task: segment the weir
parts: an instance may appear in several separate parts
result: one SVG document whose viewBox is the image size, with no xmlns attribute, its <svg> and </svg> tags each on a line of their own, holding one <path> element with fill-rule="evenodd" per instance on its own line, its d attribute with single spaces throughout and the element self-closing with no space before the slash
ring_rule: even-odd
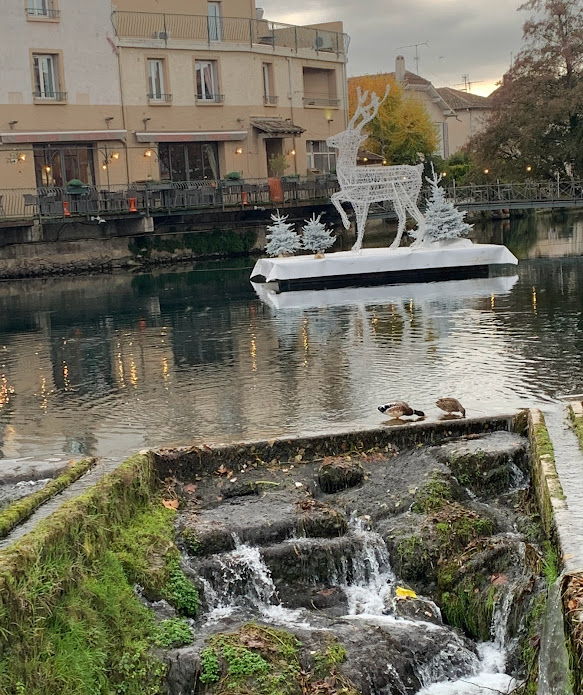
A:
<svg viewBox="0 0 583 695">
<path fill-rule="evenodd" d="M 24 683 L 13 645 L 34 645 L 43 632 L 28 632 L 28 610 L 50 630 L 53 615 L 62 615 L 68 595 L 94 571 L 99 553 L 118 553 L 125 572 L 141 587 L 137 595 L 158 616 L 156 626 L 181 617 L 189 627 L 182 646 L 170 642 L 159 657 L 168 693 L 233 692 L 231 669 L 242 668 L 238 687 L 265 694 L 269 679 L 284 677 L 279 671 L 284 642 L 291 694 L 303 683 L 343 683 L 351 694 L 398 693 L 402 695 L 485 695 L 493 690 L 508 692 L 540 675 L 541 686 L 555 678 L 550 669 L 557 644 L 564 643 L 562 593 L 558 588 L 547 605 L 545 628 L 539 617 L 548 591 L 542 571 L 552 565 L 551 543 L 562 543 L 553 511 L 565 503 L 542 445 L 544 422 L 535 411 L 518 415 L 416 424 L 318 437 L 305 437 L 214 447 L 194 447 L 143 452 L 43 520 L 26 536 L 13 531 L 0 555 L 1 616 L 12 615 L 9 632 L 0 639 L 11 683 Z M 70 555 L 79 552 L 78 567 L 42 605 L 20 600 L 13 587 L 22 592 L 33 579 L 32 567 L 48 563 L 55 544 L 64 543 Z M 176 531 L 175 543 L 164 541 L 155 552 L 142 542 L 133 553 L 145 552 L 150 569 L 138 571 L 113 520 L 123 515 L 131 537 L 142 538 L 144 522 L 163 507 Z M 541 671 L 523 656 L 537 634 L 541 634 Z M 197 587 L 199 608 L 186 596 Z M 170 584 L 157 573 L 166 563 Z M 535 524 L 537 500 L 542 526 Z M 110 673 L 118 673 L 114 654 Z M 104 530 L 100 518 L 112 519 Z"/>
</svg>

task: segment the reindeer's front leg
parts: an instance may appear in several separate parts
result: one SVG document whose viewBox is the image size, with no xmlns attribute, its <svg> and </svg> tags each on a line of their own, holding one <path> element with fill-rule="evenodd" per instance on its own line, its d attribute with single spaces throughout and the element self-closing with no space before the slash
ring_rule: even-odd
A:
<svg viewBox="0 0 583 695">
<path fill-rule="evenodd" d="M 394 206 L 398 216 L 398 228 L 396 238 L 390 246 L 391 249 L 399 247 L 401 239 L 405 229 L 406 225 L 406 211 L 399 198 L 399 194 L 395 191 L 393 200 Z"/>
<path fill-rule="evenodd" d="M 343 224 L 346 229 L 349 229 L 350 225 L 350 222 L 346 213 L 341 204 L 341 201 L 347 201 L 342 195 L 342 191 L 334 193 L 331 197 L 331 201 L 339 213 L 341 217 Z"/>
</svg>

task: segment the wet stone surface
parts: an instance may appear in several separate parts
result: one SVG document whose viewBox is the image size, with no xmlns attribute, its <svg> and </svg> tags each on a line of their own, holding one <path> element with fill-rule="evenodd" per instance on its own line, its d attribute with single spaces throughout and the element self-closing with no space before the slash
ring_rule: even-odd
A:
<svg viewBox="0 0 583 695">
<path fill-rule="evenodd" d="M 178 521 L 178 536 L 186 572 L 199 589 L 204 610 L 197 626 L 200 645 L 176 651 L 170 658 L 170 692 L 180 693 L 185 672 L 196 673 L 205 637 L 235 629 L 247 620 L 283 626 L 299 637 L 306 656 L 318 641 L 337 638 L 348 652 L 339 670 L 361 693 L 416 693 L 423 685 L 448 678 L 469 677 L 481 669 L 474 643 L 446 624 L 469 592 L 476 604 L 460 609 L 481 618 L 462 627 L 475 639 L 489 639 L 493 611 L 509 637 L 521 637 L 523 615 L 540 588 L 541 556 L 525 513 L 527 440 L 515 434 L 496 433 L 399 452 L 392 448 L 306 461 L 232 470 L 226 461 L 211 475 L 191 481 L 181 481 L 183 502 Z M 516 659 L 508 652 L 508 662 L 516 664 Z"/>
</svg>

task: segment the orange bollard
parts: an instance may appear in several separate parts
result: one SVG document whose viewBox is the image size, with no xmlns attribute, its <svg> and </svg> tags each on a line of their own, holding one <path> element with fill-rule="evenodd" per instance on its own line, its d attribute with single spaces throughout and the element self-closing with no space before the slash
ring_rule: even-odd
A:
<svg viewBox="0 0 583 695">
<path fill-rule="evenodd" d="M 247 196 L 247 192 L 243 191 L 241 194 L 242 200 L 242 204 L 243 206 L 247 206 L 248 204 Z"/>
<path fill-rule="evenodd" d="M 66 217 L 70 217 L 71 215 L 70 211 L 69 210 L 69 201 L 63 201 L 62 206 L 63 204 L 63 208 L 64 216 Z"/>
<path fill-rule="evenodd" d="M 130 206 L 129 208 L 129 212 L 138 212 L 137 208 L 136 207 L 136 198 L 132 198 L 134 197 L 128 199 L 128 201 Z"/>
</svg>

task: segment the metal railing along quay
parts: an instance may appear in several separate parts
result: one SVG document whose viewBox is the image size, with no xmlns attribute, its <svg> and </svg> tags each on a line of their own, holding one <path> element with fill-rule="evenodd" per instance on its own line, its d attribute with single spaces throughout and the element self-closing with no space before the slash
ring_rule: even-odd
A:
<svg viewBox="0 0 583 695">
<path fill-rule="evenodd" d="M 467 209 L 542 208 L 547 207 L 565 207 L 583 205 L 583 181 L 567 180 L 542 181 L 541 182 L 531 181 L 516 183 L 508 183 L 496 182 L 480 185 L 456 186 L 455 182 L 445 187 L 447 198 L 457 206 Z"/>
<path fill-rule="evenodd" d="M 140 183 L 125 185 L 69 187 L 45 187 L 24 189 L 0 190 L 0 222 L 8 220 L 41 220 L 62 219 L 97 216 L 113 217 L 140 213 L 145 215 L 261 207 L 287 206 L 309 202 L 324 204 L 338 188 L 337 179 L 331 175 L 312 178 L 291 177 L 281 180 L 281 187 L 274 188 L 269 179 Z"/>
<path fill-rule="evenodd" d="M 289 25 L 262 19 L 256 19 L 240 17 L 211 17 L 204 15 L 194 15 L 123 11 L 113 11 L 112 20 L 117 36 L 123 39 L 141 39 L 154 40 L 166 45 L 173 40 L 203 43 L 210 45 L 222 42 L 244 44 L 249 46 L 260 45 L 276 48 L 287 48 L 297 51 L 303 49 L 346 55 L 349 47 L 349 38 L 348 34 L 302 26 Z"/>
</svg>

